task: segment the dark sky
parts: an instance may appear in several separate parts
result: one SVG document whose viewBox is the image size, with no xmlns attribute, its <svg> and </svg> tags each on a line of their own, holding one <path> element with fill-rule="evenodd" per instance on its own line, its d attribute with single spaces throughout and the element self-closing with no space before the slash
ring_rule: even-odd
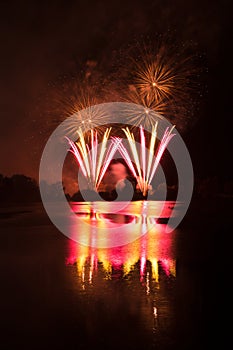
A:
<svg viewBox="0 0 233 350">
<path fill-rule="evenodd" d="M 231 151 L 232 132 L 231 128 L 232 112 L 232 61 L 231 44 L 232 10 L 231 1 L 193 1 L 180 0 L 176 1 L 157 0 L 133 1 L 104 1 L 15 1 L 1 2 L 0 9 L 1 17 L 0 94 L 1 98 L 0 159 L 0 173 L 7 175 L 22 173 L 37 178 L 40 156 L 46 141 L 46 126 L 51 127 L 52 122 L 45 118 L 53 118 L 44 112 L 41 106 L 44 92 L 49 90 L 49 82 L 57 80 L 60 75 L 65 75 L 74 70 L 82 71 L 82 64 L 88 61 L 102 62 L 102 74 L 104 74 L 104 62 L 110 62 L 121 49 L 144 37 L 153 37 L 158 33 L 171 33 L 177 42 L 189 41 L 196 43 L 198 52 L 203 54 L 208 71 L 204 81 L 207 86 L 196 123 L 184 136 L 192 158 L 196 175 L 201 177 L 206 176 L 220 175 L 227 178 L 232 175 L 230 164 L 232 160 Z"/>
</svg>

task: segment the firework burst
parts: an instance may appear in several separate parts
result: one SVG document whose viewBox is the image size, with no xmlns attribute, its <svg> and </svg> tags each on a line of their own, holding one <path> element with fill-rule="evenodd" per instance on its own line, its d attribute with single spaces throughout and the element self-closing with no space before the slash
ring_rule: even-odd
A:
<svg viewBox="0 0 233 350">
<path fill-rule="evenodd" d="M 136 51 L 129 54 L 128 77 L 126 81 L 128 88 L 123 99 L 127 102 L 131 102 L 142 106 L 142 113 L 133 113 L 129 114 L 128 121 L 136 126 L 152 127 L 156 119 L 153 115 L 159 115 L 167 118 L 174 124 L 178 125 L 180 129 L 184 129 L 191 123 L 194 112 L 197 107 L 197 103 L 195 99 L 195 95 L 200 93 L 198 87 L 197 78 L 200 74 L 196 59 L 197 57 L 191 53 L 187 45 L 179 45 L 168 43 L 168 39 L 158 40 L 158 45 L 142 45 L 136 47 Z M 151 109 L 154 113 L 147 112 Z"/>
<path fill-rule="evenodd" d="M 148 105 L 151 105 L 155 100 L 158 104 L 161 101 L 168 100 L 173 97 L 176 89 L 177 91 L 176 82 L 176 73 L 173 66 L 169 66 L 169 63 L 165 63 L 162 59 L 159 54 L 154 57 L 139 64 L 137 64 L 137 68 L 135 76 L 135 85 L 138 91 L 140 96 L 145 100 Z"/>
<path fill-rule="evenodd" d="M 63 126 L 64 124 L 64 133 L 70 135 L 71 138 L 76 134 L 76 130 L 79 129 L 90 139 L 92 131 L 94 128 L 98 133 L 103 135 L 106 129 L 106 124 L 110 121 L 110 117 L 108 113 L 103 109 L 101 105 L 91 105 L 90 103 L 89 107 L 87 104 L 84 108 L 84 105 L 70 117 L 65 120 Z"/>
<path fill-rule="evenodd" d="M 99 104 L 105 102 L 103 89 L 101 83 L 101 78 L 99 73 L 95 71 L 91 72 L 87 69 L 82 72 L 82 74 L 76 72 L 59 77 L 55 80 L 50 82 L 40 98 L 41 103 L 37 106 L 42 111 L 40 117 L 41 122 L 48 129 L 53 129 L 63 121 L 63 130 L 66 135 L 73 139 L 75 136 L 77 129 L 81 128 L 83 132 L 90 134 L 90 129 L 98 129 L 98 133 L 103 134 L 106 128 L 99 126 L 109 122 L 109 116 L 103 108 L 99 107 Z"/>
<path fill-rule="evenodd" d="M 64 92 L 60 99 L 58 97 L 57 101 L 60 101 L 63 112 L 69 117 L 64 120 L 63 125 L 64 133 L 73 139 L 76 134 L 76 131 L 79 129 L 88 136 L 91 136 L 90 130 L 93 129 L 98 130 L 98 134 L 104 134 L 106 127 L 101 126 L 108 123 L 110 119 L 109 115 L 103 107 L 99 104 L 101 99 L 95 87 L 91 87 L 86 83 L 78 84 L 78 80 L 75 80 L 72 85 L 70 89 L 68 94 Z"/>
<path fill-rule="evenodd" d="M 158 119 L 162 119 L 164 111 L 167 105 L 161 101 L 159 102 L 152 100 L 148 103 L 145 98 L 141 96 L 135 87 L 131 87 L 126 101 L 130 101 L 133 105 L 127 105 L 128 108 L 124 111 L 126 118 L 132 125 L 133 129 L 143 125 L 146 129 L 151 130 Z M 136 109 L 134 105 L 138 105 Z"/>
</svg>

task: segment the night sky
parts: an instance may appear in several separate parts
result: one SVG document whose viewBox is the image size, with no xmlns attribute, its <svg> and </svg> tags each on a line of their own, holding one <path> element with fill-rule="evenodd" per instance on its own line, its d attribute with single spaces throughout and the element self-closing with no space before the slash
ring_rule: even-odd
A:
<svg viewBox="0 0 233 350">
<path fill-rule="evenodd" d="M 59 81 L 60 76 L 64 77 L 75 71 L 79 73 L 87 63 L 94 62 L 102 76 L 109 74 L 107 66 L 117 65 L 116 56 L 132 44 L 145 38 L 153 38 L 158 34 L 170 34 L 177 43 L 191 42 L 203 58 L 204 71 L 203 82 L 204 87 L 200 103 L 199 110 L 195 112 L 193 117 L 195 121 L 183 136 L 191 155 L 196 176 L 200 177 L 217 176 L 228 180 L 232 175 L 231 165 L 232 159 L 231 151 L 232 133 L 232 55 L 231 51 L 232 35 L 232 10 L 231 1 L 183 0 L 171 1 L 163 0 L 128 1 L 104 1 L 17 1 L 1 2 L 0 8 L 1 16 L 1 61 L 0 70 L 1 122 L 0 173 L 9 176 L 15 173 L 28 175 L 37 179 L 41 153 L 49 135 L 56 126 L 52 114 L 53 106 L 51 101 L 49 114 L 44 99 L 50 96 L 51 82 Z"/>
</svg>

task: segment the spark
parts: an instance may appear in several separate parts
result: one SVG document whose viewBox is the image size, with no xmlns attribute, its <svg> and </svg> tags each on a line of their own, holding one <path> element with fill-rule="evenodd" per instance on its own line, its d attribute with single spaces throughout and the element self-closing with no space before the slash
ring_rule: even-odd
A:
<svg viewBox="0 0 233 350">
<path fill-rule="evenodd" d="M 82 173 L 87 180 L 89 188 L 96 191 L 97 190 L 104 175 L 114 155 L 117 150 L 120 140 L 114 142 L 112 141 L 108 147 L 108 144 L 111 128 L 107 128 L 103 136 L 101 143 L 99 145 L 98 138 L 98 132 L 92 129 L 91 134 L 90 140 L 91 145 L 89 146 L 86 142 L 84 135 L 81 128 L 78 129 L 79 140 L 77 142 L 73 142 L 70 138 L 66 137 L 70 146 L 69 151 L 73 154 L 79 165 Z"/>
<path fill-rule="evenodd" d="M 197 82 L 197 78 L 200 73 L 200 65 L 197 64 L 197 57 L 191 54 L 186 44 L 179 46 L 166 40 L 162 42 L 159 39 L 157 45 L 151 44 L 149 46 L 141 45 L 136 52 L 132 52 L 129 56 L 129 63 L 131 60 L 131 65 L 128 69 L 129 73 L 126 81 L 128 85 L 128 90 L 125 90 L 125 94 L 124 101 L 131 102 L 142 106 L 141 112 L 129 113 L 129 122 L 134 124 L 135 128 L 141 125 L 146 128 L 151 127 L 156 120 L 156 116 L 164 117 L 170 120 L 173 124 L 177 124 L 181 128 L 185 128 L 193 115 L 196 107 L 195 96 L 197 97 L 199 89 Z"/>
<path fill-rule="evenodd" d="M 103 125 L 108 123 L 110 117 L 104 108 L 102 108 L 98 105 L 104 100 L 102 95 L 103 93 L 100 84 L 98 80 L 91 81 L 79 74 L 74 74 L 61 77 L 57 80 L 49 84 L 47 94 L 46 91 L 42 102 L 44 106 L 43 117 L 46 117 L 45 123 L 51 127 L 60 123 L 63 122 L 63 126 L 64 134 L 68 136 L 73 140 L 79 127 L 81 127 L 83 132 L 87 133 L 90 137 L 90 129 L 95 128 L 99 134 L 103 134 L 106 129 Z"/>
<path fill-rule="evenodd" d="M 152 99 L 149 104 L 145 97 L 141 96 L 137 90 L 132 86 L 130 92 L 125 100 L 128 102 L 132 103 L 132 106 L 127 107 L 124 112 L 126 117 L 127 121 L 135 127 L 139 127 L 141 125 L 146 128 L 150 130 L 158 119 L 164 119 L 163 115 L 166 113 L 167 105 L 161 101 L 158 102 Z M 134 105 L 138 105 L 136 109 Z"/>
<path fill-rule="evenodd" d="M 76 106 L 76 110 L 70 117 L 65 120 L 64 125 L 64 131 L 69 134 L 71 138 L 75 134 L 77 129 L 81 128 L 82 132 L 86 133 L 86 136 L 91 136 L 90 130 L 93 129 L 98 130 L 98 133 L 103 135 L 106 129 L 105 124 L 110 121 L 109 115 L 103 107 L 99 104 L 95 104 L 94 100 L 86 98 L 83 93 L 83 99 L 81 94 L 80 98 L 79 103 L 77 102 Z"/>
<path fill-rule="evenodd" d="M 118 147 L 119 151 L 129 167 L 130 170 L 137 180 L 138 186 L 145 197 L 151 185 L 152 180 L 158 167 L 160 161 L 168 144 L 172 138 L 176 134 L 172 133 L 175 126 L 171 128 L 167 127 L 159 144 L 157 150 L 155 150 L 155 147 L 157 135 L 157 130 L 158 122 L 156 122 L 152 128 L 150 141 L 149 148 L 149 152 L 147 152 L 145 134 L 142 125 L 140 125 L 140 152 L 138 151 L 135 140 L 134 135 L 129 129 L 128 127 L 122 129 L 124 132 L 128 141 L 130 148 L 130 154 L 122 143 L 118 143 Z M 114 142 L 119 142 L 119 138 L 113 138 Z"/>
</svg>

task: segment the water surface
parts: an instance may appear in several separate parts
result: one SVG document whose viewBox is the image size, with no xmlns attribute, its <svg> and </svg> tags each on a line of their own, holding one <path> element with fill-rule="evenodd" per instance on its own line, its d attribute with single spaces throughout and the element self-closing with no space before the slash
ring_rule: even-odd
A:
<svg viewBox="0 0 233 350">
<path fill-rule="evenodd" d="M 20 346 L 24 349 L 92 349 L 97 346 L 102 349 L 205 349 L 211 333 L 218 323 L 217 310 L 220 301 L 217 286 L 220 277 L 218 259 L 216 255 L 216 241 L 219 236 L 216 218 L 211 215 L 211 221 L 206 213 L 197 205 L 192 208 L 191 213 L 179 228 L 169 233 L 165 232 L 166 220 L 173 203 L 168 201 L 162 220 L 158 220 L 154 207 L 155 203 L 151 204 L 150 216 L 142 217 L 138 204 L 137 211 L 134 204 L 128 212 L 93 212 L 89 203 L 73 203 L 72 207 L 79 220 L 74 235 L 75 241 L 64 236 L 50 221 L 41 204 L 22 205 L 2 207 L 0 211 L 1 217 L 0 233 L 1 241 L 1 339 L 2 349 L 15 349 Z M 93 236 L 98 242 L 98 231 L 103 227 L 117 227 L 119 234 L 132 234 L 134 238 L 129 243 L 118 246 L 114 243 L 111 248 L 93 244 Z M 79 219 L 91 222 L 89 231 L 83 230 Z M 86 234 L 86 245 L 78 243 L 78 236 Z M 150 228 L 146 234 L 137 234 L 142 227 Z M 107 242 L 116 241 L 116 237 L 110 235 Z M 133 223 L 135 231 L 127 229 Z M 215 208 L 211 207 L 210 212 L 216 212 Z M 221 239 L 217 241 L 221 247 Z M 222 235 L 225 235 L 224 225 Z"/>
</svg>

